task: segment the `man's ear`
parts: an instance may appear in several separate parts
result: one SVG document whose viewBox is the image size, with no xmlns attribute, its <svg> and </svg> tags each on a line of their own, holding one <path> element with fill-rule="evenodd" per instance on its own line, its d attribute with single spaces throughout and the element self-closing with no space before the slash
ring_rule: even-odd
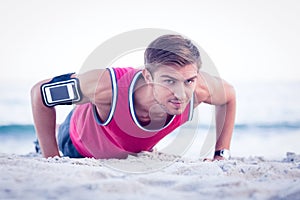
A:
<svg viewBox="0 0 300 200">
<path fill-rule="evenodd" d="M 142 73 L 145 80 L 147 84 L 149 84 L 153 82 L 152 74 L 146 69 L 143 69 Z"/>
</svg>

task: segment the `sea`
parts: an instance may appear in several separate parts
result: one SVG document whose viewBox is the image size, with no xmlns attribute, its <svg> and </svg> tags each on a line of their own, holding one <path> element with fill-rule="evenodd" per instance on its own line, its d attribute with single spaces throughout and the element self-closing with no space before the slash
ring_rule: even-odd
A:
<svg viewBox="0 0 300 200">
<path fill-rule="evenodd" d="M 232 156 L 240 157 L 259 156 L 272 159 L 279 159 L 284 157 L 288 151 L 300 154 L 300 80 L 298 81 L 236 81 L 232 82 L 235 88 L 237 96 L 237 109 L 235 125 L 231 145 L 231 150 Z M 35 152 L 35 147 L 34 143 L 36 137 L 31 110 L 30 91 L 33 84 L 31 81 L 21 81 L 17 82 L 1 81 L 0 90 L 0 153 L 24 155 Z M 214 110 L 213 106 L 201 104 L 194 117 L 198 119 L 199 125 L 191 124 L 187 124 L 184 126 L 192 132 L 196 131 L 196 135 L 190 145 L 186 155 L 198 156 L 204 144 L 203 142 L 211 132 L 207 131 L 212 125 Z M 69 112 L 72 110 L 73 106 L 57 106 L 57 124 L 61 123 Z M 173 140 L 175 136 L 171 134 L 168 138 L 163 140 L 166 146 L 168 140 Z"/>
</svg>

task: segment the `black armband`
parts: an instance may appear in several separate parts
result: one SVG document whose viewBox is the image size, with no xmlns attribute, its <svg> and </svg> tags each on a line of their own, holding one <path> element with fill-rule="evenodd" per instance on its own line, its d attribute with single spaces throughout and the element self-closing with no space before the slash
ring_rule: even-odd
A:
<svg viewBox="0 0 300 200">
<path fill-rule="evenodd" d="M 70 74 L 66 74 L 58 76 L 53 78 L 50 82 L 42 84 L 41 89 L 42 96 L 43 102 L 47 107 L 50 107 L 58 105 L 70 105 L 72 104 L 80 101 L 82 97 L 82 94 L 80 88 L 79 80 L 76 78 L 71 78 L 71 75 L 75 73 L 68 73 Z"/>
</svg>

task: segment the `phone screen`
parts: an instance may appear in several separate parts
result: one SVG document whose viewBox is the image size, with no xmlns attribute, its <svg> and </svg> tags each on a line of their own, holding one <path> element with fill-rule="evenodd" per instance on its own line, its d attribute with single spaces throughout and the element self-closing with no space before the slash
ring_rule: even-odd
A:
<svg viewBox="0 0 300 200">
<path fill-rule="evenodd" d="M 67 85 L 62 85 L 64 86 L 61 86 L 50 88 L 51 98 L 52 96 L 52 101 L 57 101 L 66 99 L 70 99 L 69 93 L 68 90 Z"/>
</svg>

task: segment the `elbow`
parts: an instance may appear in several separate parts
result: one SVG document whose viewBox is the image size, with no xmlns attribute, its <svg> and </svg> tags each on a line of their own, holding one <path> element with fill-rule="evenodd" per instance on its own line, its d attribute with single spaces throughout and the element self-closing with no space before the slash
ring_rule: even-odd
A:
<svg viewBox="0 0 300 200">
<path fill-rule="evenodd" d="M 40 89 L 43 83 L 47 82 L 47 80 L 43 80 L 45 81 L 41 81 L 37 83 L 33 86 L 32 87 L 30 91 L 31 103 L 32 107 L 33 107 L 37 106 L 42 105 L 44 106 L 41 92 L 41 89 Z"/>
<path fill-rule="evenodd" d="M 40 83 L 36 83 L 31 89 L 30 94 L 31 98 L 31 102 L 34 103 L 41 102 L 42 100 L 40 89 L 40 88 L 42 84 L 42 82 L 38 82 Z"/>
<path fill-rule="evenodd" d="M 231 85 L 227 83 L 225 86 L 226 101 L 227 105 L 229 103 L 235 103 L 236 101 L 236 93 L 235 88 Z"/>
<path fill-rule="evenodd" d="M 236 92 L 235 88 L 231 85 L 230 84 L 229 95 L 229 99 L 232 101 L 236 101 Z"/>
</svg>

